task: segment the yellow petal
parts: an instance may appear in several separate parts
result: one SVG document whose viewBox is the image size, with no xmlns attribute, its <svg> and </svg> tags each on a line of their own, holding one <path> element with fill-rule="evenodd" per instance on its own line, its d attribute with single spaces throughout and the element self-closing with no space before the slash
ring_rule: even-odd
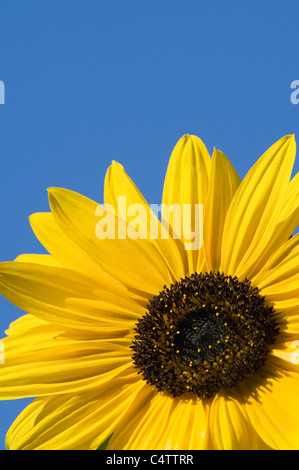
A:
<svg viewBox="0 0 299 470">
<path fill-rule="evenodd" d="M 100 388 L 96 393 L 88 392 L 81 395 L 66 395 L 38 398 L 23 411 L 12 425 L 7 434 L 6 443 L 7 448 L 11 450 L 96 450 L 104 440 L 115 431 L 118 423 L 131 405 L 142 388 L 145 384 L 135 374 L 134 378 L 128 377 L 126 384 L 118 380 L 112 381 L 108 386 Z"/>
<path fill-rule="evenodd" d="M 252 375 L 241 384 L 244 400 L 244 404 L 247 413 L 252 425 L 263 440 L 268 446 L 275 450 L 298 450 L 299 418 L 298 398 L 299 388 L 298 372 L 285 372 L 279 368 L 279 359 L 272 359 L 268 358 L 267 365 L 260 371 L 260 378 L 256 375 Z"/>
<path fill-rule="evenodd" d="M 273 306 L 275 313 L 275 318 L 278 324 L 280 331 L 279 337 L 279 341 L 283 342 L 285 340 L 292 338 L 293 335 L 299 334 L 299 300 L 298 293 L 295 292 L 295 297 L 292 296 L 293 292 L 287 292 L 282 293 L 282 292 L 271 295 L 267 295 L 267 299 L 269 303 Z M 284 300 L 279 300 L 280 297 Z M 295 289 L 297 285 L 296 283 Z"/>
<path fill-rule="evenodd" d="M 17 334 L 24 335 L 28 329 L 30 329 L 35 326 L 38 326 L 47 324 L 48 323 L 44 321 L 39 318 L 29 314 L 27 314 L 22 316 L 10 323 L 9 327 L 10 328 L 5 331 L 5 334 L 10 336 L 13 335 Z"/>
<path fill-rule="evenodd" d="M 117 286 L 112 285 L 108 282 L 103 281 L 102 285 L 74 271 L 63 268 L 26 263 L 7 262 L 0 264 L 0 292 L 10 301 L 23 310 L 49 322 L 57 323 L 65 326 L 104 333 L 108 331 L 110 327 L 115 330 L 122 330 L 124 335 L 126 330 L 132 329 L 137 319 L 144 310 L 141 306 L 117 290 Z"/>
<path fill-rule="evenodd" d="M 130 342 L 116 338 L 107 341 L 91 337 L 82 338 L 74 336 L 72 330 L 64 329 L 55 325 L 44 323 L 38 324 L 28 323 L 26 329 L 16 329 L 7 337 L 3 339 L 5 351 L 5 363 L 0 366 L 0 398 L 5 399 L 75 392 L 83 390 L 91 390 L 119 375 L 131 367 L 131 359 Z"/>
<path fill-rule="evenodd" d="M 286 370 L 293 365 L 299 365 L 299 340 L 298 338 L 291 341 L 287 341 L 278 343 L 275 343 L 274 347 L 271 352 L 272 355 L 283 360 Z"/>
<path fill-rule="evenodd" d="M 299 172 L 293 177 L 288 186 L 288 190 L 286 200 L 283 208 L 281 213 L 281 217 L 280 217 L 282 221 L 288 218 L 296 213 L 296 218 L 297 224 L 292 226 L 291 234 L 295 230 L 298 225 L 299 198 Z"/>
<path fill-rule="evenodd" d="M 201 400 L 188 400 L 176 399 L 156 392 L 149 387 L 146 395 L 140 396 L 138 401 L 131 408 L 120 423 L 108 445 L 108 450 L 115 450 L 119 449 L 130 450 L 201 450 L 206 448 L 208 437 L 207 420 L 206 411 Z"/>
<path fill-rule="evenodd" d="M 99 207 L 97 203 L 74 192 L 58 188 L 50 188 L 49 195 L 51 208 L 55 218 L 61 229 L 94 261 L 104 268 L 109 274 L 128 286 L 151 295 L 156 294 L 162 289 L 164 285 L 172 282 L 172 277 L 165 262 L 155 247 L 146 239 L 133 240 L 126 236 L 125 239 L 98 239 L 97 234 L 97 224 L 98 220 L 96 216 Z M 117 219 L 117 225 L 122 225 L 121 219 Z"/>
<path fill-rule="evenodd" d="M 259 445 L 257 436 L 252 426 L 244 409 L 242 399 L 235 390 L 231 390 L 226 393 L 223 391 L 217 394 L 213 400 L 210 411 L 210 431 L 214 450 L 255 450 Z"/>
<path fill-rule="evenodd" d="M 299 233 L 281 246 L 269 260 L 259 274 L 253 279 L 253 283 L 261 289 L 264 293 L 263 295 L 274 293 L 277 289 L 276 284 L 284 282 L 289 285 L 290 285 L 293 278 L 299 275 Z"/>
<path fill-rule="evenodd" d="M 274 252 L 278 247 L 287 241 L 299 225 L 299 172 L 290 182 L 288 186 L 286 197 L 272 237 L 267 247 L 267 251 L 269 254 L 272 250 Z"/>
<path fill-rule="evenodd" d="M 212 165 L 209 190 L 206 205 L 204 224 L 204 237 L 203 242 L 207 271 L 217 271 L 220 269 L 222 236 L 227 211 L 234 195 L 241 181 L 232 165 L 222 152 L 215 149 L 212 158 Z"/>
<path fill-rule="evenodd" d="M 273 245 L 271 240 L 274 235 L 285 201 L 295 156 L 296 144 L 293 136 L 286 136 L 273 145 L 259 160 L 248 173 L 240 185 L 229 208 L 224 228 L 222 246 L 222 268 L 226 273 L 251 278 L 260 270 L 270 256 L 279 246 Z"/>
<path fill-rule="evenodd" d="M 179 140 L 172 153 L 168 167 L 164 185 L 162 202 L 169 208 L 173 205 L 178 205 L 182 216 L 186 211 L 186 205 L 190 205 L 192 211 L 191 224 L 191 232 L 196 228 L 195 215 L 195 204 L 201 205 L 205 204 L 208 192 L 211 161 L 208 151 L 201 140 L 194 136 L 185 135 Z M 186 266 L 186 272 L 190 274 L 201 268 L 204 262 L 203 249 L 196 249 L 196 242 L 191 248 L 190 243 L 191 238 L 186 231 L 187 226 L 183 222 L 183 215 L 179 225 L 174 227 L 174 218 L 170 218 L 170 226 L 178 238 L 177 242 Z M 164 206 L 162 206 L 162 220 L 168 220 L 169 218 Z M 197 228 L 196 238 L 199 238 L 199 226 Z M 194 239 L 194 242 L 199 241 Z"/>
<path fill-rule="evenodd" d="M 274 308 L 277 313 L 276 318 L 279 324 L 280 328 L 280 336 L 285 334 L 290 335 L 299 335 L 299 307 L 298 309 L 299 301 L 299 297 L 293 298 L 282 301 L 274 301 L 273 304 Z"/>
<path fill-rule="evenodd" d="M 253 284 L 259 287 L 261 295 L 265 296 L 268 302 L 271 302 L 278 315 L 277 317 L 281 325 L 281 330 L 290 333 L 295 333 L 299 331 L 298 313 L 299 311 L 299 263 L 299 236 L 298 234 L 286 242 L 270 259 L 266 264 L 263 269 L 253 280 Z"/>
<path fill-rule="evenodd" d="M 30 263 L 43 264 L 43 265 L 60 267 L 62 266 L 54 257 L 49 255 L 33 254 L 23 254 L 18 256 L 15 260 L 17 262 L 23 262 Z"/>
<path fill-rule="evenodd" d="M 95 261 L 69 237 L 63 232 L 57 223 L 52 213 L 35 213 L 30 216 L 29 220 L 33 231 L 40 242 L 55 259 L 63 266 L 70 269 L 78 271 L 89 276 L 93 279 L 98 279 L 101 283 L 103 278 L 110 281 L 111 283 L 118 284 L 118 288 L 121 289 L 122 287 L 121 283 L 112 277 Z M 126 291 L 126 290 L 123 285 L 123 290 Z"/>
<path fill-rule="evenodd" d="M 140 192 L 119 163 L 113 162 L 109 168 L 106 175 L 105 184 L 104 199 L 105 205 L 110 204 L 114 209 L 116 216 L 125 220 L 128 220 L 128 209 L 134 210 L 133 212 L 137 214 L 139 223 L 139 232 L 141 236 L 149 240 L 157 249 L 171 270 L 174 279 L 178 280 L 185 275 L 184 267 L 180 252 L 174 241 L 165 230 L 155 214 Z"/>
</svg>

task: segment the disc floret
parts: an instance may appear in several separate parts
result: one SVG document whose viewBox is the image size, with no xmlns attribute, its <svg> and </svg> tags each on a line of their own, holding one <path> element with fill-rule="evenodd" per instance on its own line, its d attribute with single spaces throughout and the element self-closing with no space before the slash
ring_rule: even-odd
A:
<svg viewBox="0 0 299 470">
<path fill-rule="evenodd" d="M 165 391 L 176 397 L 189 392 L 201 397 L 212 397 L 222 388 L 233 388 L 248 374 L 256 373 L 265 363 L 269 350 L 269 346 L 275 341 L 278 331 L 273 308 L 267 305 L 264 297 L 260 296 L 257 288 L 253 288 L 248 280 L 241 281 L 237 278 L 219 273 L 195 273 L 164 289 L 151 300 L 146 313 L 136 324 L 136 335 L 132 346 L 134 363 L 147 382 L 153 385 L 160 391 Z"/>
</svg>

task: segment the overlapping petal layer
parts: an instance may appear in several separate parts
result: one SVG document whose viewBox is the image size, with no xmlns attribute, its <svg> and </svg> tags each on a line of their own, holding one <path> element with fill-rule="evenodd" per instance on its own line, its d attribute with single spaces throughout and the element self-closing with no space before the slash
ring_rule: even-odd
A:
<svg viewBox="0 0 299 470">
<path fill-rule="evenodd" d="M 141 450 L 149 450 L 153 449 L 162 450 L 206 449 L 208 442 L 208 419 L 204 405 L 202 401 L 185 399 L 173 399 L 172 397 L 156 392 L 148 387 L 147 395 L 140 395 L 139 401 L 129 413 L 124 416 L 108 445 L 108 449 Z"/>
<path fill-rule="evenodd" d="M 154 245 L 148 239 L 139 239 L 133 240 L 128 237 L 111 239 L 99 239 L 96 234 L 97 216 L 99 204 L 74 192 L 58 188 L 51 188 L 49 194 L 50 206 L 55 219 L 61 230 L 95 262 L 112 276 L 128 286 L 136 289 L 149 295 L 154 294 L 162 288 L 164 284 L 172 281 L 173 279 L 166 263 Z M 125 222 L 115 216 L 116 231 L 121 225 L 121 233 L 125 233 L 126 229 Z"/>
<path fill-rule="evenodd" d="M 250 170 L 240 185 L 229 208 L 226 218 L 222 241 L 222 271 L 242 278 L 246 277 L 251 278 L 258 273 L 271 255 L 292 234 L 283 232 L 281 236 L 277 237 L 277 226 L 281 219 L 281 215 L 288 193 L 290 179 L 295 157 L 296 146 L 294 136 L 286 136 L 273 145 L 258 161 Z"/>
<path fill-rule="evenodd" d="M 5 363 L 0 369 L 0 399 L 5 399 L 40 396 L 52 394 L 63 394 L 96 389 L 102 384 L 115 377 L 119 376 L 129 368 L 131 363 L 130 352 L 130 339 L 122 335 L 110 334 L 110 338 L 100 339 L 85 332 L 75 331 L 43 321 L 34 316 L 28 315 L 13 324 L 11 329 L 7 332 L 9 336 L 3 340 L 5 347 Z"/>
<path fill-rule="evenodd" d="M 29 315 L 25 315 L 11 325 L 4 340 L 6 364 L 0 365 L 0 398 L 38 397 L 15 421 L 7 435 L 7 447 L 13 449 L 95 449 L 113 432 L 108 449 L 294 449 L 298 448 L 299 416 L 297 410 L 299 349 L 299 236 L 291 236 L 299 223 L 298 174 L 290 181 L 295 152 L 294 136 L 286 136 L 271 147 L 252 168 L 242 182 L 229 161 L 220 151 L 215 150 L 212 159 L 201 140 L 193 136 L 183 136 L 173 151 L 168 168 L 163 193 L 163 204 L 183 208 L 184 204 L 203 204 L 203 248 L 190 250 L 188 233 L 170 217 L 170 227 L 173 237 L 154 238 L 153 226 L 165 235 L 165 230 L 139 191 L 120 165 L 114 162 L 107 172 L 104 198 L 109 219 L 120 234 L 127 230 L 129 223 L 119 209 L 118 198 L 125 195 L 127 206 L 144 206 L 147 217 L 140 220 L 138 230 L 142 239 L 99 239 L 96 230 L 100 205 L 72 191 L 56 188 L 49 189 L 51 213 L 34 214 L 29 220 L 35 233 L 50 255 L 21 255 L 13 263 L 0 263 L 0 292 Z M 211 399 L 174 398 L 147 384 L 132 366 L 131 346 L 136 322 L 144 315 L 147 302 L 163 288 L 194 271 L 219 270 L 242 279 L 247 277 L 274 308 L 280 330 L 279 337 L 271 350 L 265 366 L 258 373 L 247 378 L 232 391 L 223 390 Z M 162 219 L 169 217 L 162 207 Z M 195 219 L 191 217 L 191 228 L 195 227 Z M 176 238 L 179 230 L 183 237 Z"/>
<path fill-rule="evenodd" d="M 222 152 L 215 149 L 213 155 L 210 181 L 208 194 L 206 204 L 204 223 L 204 238 L 203 242 L 206 267 L 207 271 L 219 271 L 221 262 L 221 252 L 222 236 L 227 212 L 233 197 L 241 181 L 232 165 Z"/>
<path fill-rule="evenodd" d="M 118 290 L 117 285 L 110 284 L 103 280 L 101 284 L 75 271 L 63 268 L 22 262 L 9 262 L 0 264 L 0 280 L 1 292 L 23 310 L 49 322 L 57 323 L 69 327 L 92 331 L 105 332 L 105 326 L 121 330 L 129 330 L 143 311 L 142 307 L 129 296 L 125 296 L 122 290 Z"/>
<path fill-rule="evenodd" d="M 7 435 L 6 444 L 8 449 L 17 450 L 47 450 L 51 449 L 60 450 L 96 450 L 114 431 L 119 422 L 145 386 L 134 373 L 123 379 L 115 380 L 98 389 L 96 393 L 90 391 L 80 395 L 74 394 L 41 397 L 33 401 L 19 416 L 11 427 Z"/>
<path fill-rule="evenodd" d="M 281 363 L 277 360 L 268 361 L 267 365 L 261 373 L 261 378 L 251 377 L 240 385 L 246 398 L 243 403 L 251 423 L 257 432 L 268 446 L 275 450 L 298 450 L 299 419 L 299 413 L 297 403 L 299 389 L 298 372 L 298 367 L 294 370 L 290 370 L 286 372 L 280 367 Z"/>
<path fill-rule="evenodd" d="M 186 274 L 190 274 L 196 270 L 200 271 L 204 265 L 204 255 L 202 249 L 196 250 L 188 249 L 191 238 L 188 232 L 192 231 L 196 225 L 195 218 L 196 213 L 195 205 L 204 205 L 206 201 L 208 193 L 211 167 L 211 160 L 208 152 L 202 141 L 198 137 L 186 135 L 180 139 L 174 149 L 170 159 L 165 179 L 162 202 L 162 221 L 169 221 L 173 232 L 174 238 L 179 240 L 178 245 L 186 267 Z M 183 222 L 183 215 L 179 223 L 175 218 L 171 216 L 170 209 L 177 205 L 181 215 L 184 214 L 185 207 L 190 205 L 192 209 L 190 220 L 191 230 L 186 230 L 186 226 Z"/>
<path fill-rule="evenodd" d="M 107 172 L 105 182 L 104 201 L 106 205 L 111 205 L 116 216 L 124 220 L 128 219 L 129 212 L 129 218 L 134 216 L 138 217 L 138 232 L 140 236 L 149 240 L 157 249 L 165 261 L 171 272 L 174 279 L 178 279 L 185 276 L 185 269 L 178 245 L 175 242 L 166 229 L 160 222 L 157 216 L 142 195 L 135 185 L 125 172 L 122 166 L 114 161 Z"/>
</svg>

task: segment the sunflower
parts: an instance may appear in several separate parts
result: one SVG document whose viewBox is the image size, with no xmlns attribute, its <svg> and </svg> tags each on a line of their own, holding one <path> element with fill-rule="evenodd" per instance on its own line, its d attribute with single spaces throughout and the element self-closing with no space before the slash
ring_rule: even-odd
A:
<svg viewBox="0 0 299 470">
<path fill-rule="evenodd" d="M 7 449 L 96 449 L 110 436 L 107 449 L 180 449 L 184 450 L 229 449 L 296 449 L 299 445 L 299 355 L 296 348 L 299 343 L 299 235 L 293 235 L 299 223 L 299 173 L 291 180 L 296 148 L 294 136 L 285 136 L 267 150 L 241 181 L 232 165 L 222 152 L 215 150 L 211 158 L 202 141 L 194 136 L 184 135 L 172 152 L 164 184 L 162 207 L 193 205 L 203 207 L 203 242 L 196 250 L 188 244 L 189 238 L 173 217 L 170 223 L 170 236 L 150 237 L 150 221 L 155 220 L 161 234 L 165 228 L 119 163 L 113 162 L 107 172 L 104 193 L 105 208 L 117 227 L 128 225 L 118 204 L 119 198 L 125 196 L 128 205 L 139 204 L 146 209 L 147 218 L 139 220 L 139 237 L 98 237 L 95 230 L 100 205 L 70 190 L 55 188 L 49 190 L 50 213 L 36 213 L 30 217 L 32 229 L 49 254 L 45 255 L 27 254 L 0 265 L 0 291 L 7 299 L 27 313 L 11 324 L 3 341 L 5 349 L 5 364 L 0 365 L 0 396 L 3 400 L 36 397 L 13 423 L 7 434 Z"/>
</svg>

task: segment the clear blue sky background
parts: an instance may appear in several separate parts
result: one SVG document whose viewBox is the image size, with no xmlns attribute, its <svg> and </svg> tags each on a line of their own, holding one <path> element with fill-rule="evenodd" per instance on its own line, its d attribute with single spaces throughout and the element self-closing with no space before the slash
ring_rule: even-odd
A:
<svg viewBox="0 0 299 470">
<path fill-rule="evenodd" d="M 195 134 L 202 138 L 211 152 L 214 146 L 222 150 L 231 160 L 242 178 L 259 156 L 273 143 L 285 134 L 294 133 L 299 135 L 299 105 L 290 104 L 291 82 L 299 78 L 298 57 L 299 31 L 299 0 L 252 0 L 248 2 L 236 0 L 52 0 L 48 2 L 37 0 L 11 0 L 0 3 L 0 78 L 6 86 L 6 105 L 0 105 L 0 192 L 1 208 L 0 261 L 11 260 L 21 253 L 44 252 L 29 226 L 28 217 L 31 213 L 48 210 L 46 187 L 60 186 L 75 190 L 101 202 L 104 175 L 112 159 L 120 161 L 151 203 L 160 203 L 164 176 L 171 151 L 177 140 L 185 133 Z M 0 402 L 0 448 L 4 449 L 5 431 L 29 400 L 20 400 L 13 402 Z M 9 323 L 23 313 L 0 297 L 0 326 L 1 336 Z"/>
</svg>

